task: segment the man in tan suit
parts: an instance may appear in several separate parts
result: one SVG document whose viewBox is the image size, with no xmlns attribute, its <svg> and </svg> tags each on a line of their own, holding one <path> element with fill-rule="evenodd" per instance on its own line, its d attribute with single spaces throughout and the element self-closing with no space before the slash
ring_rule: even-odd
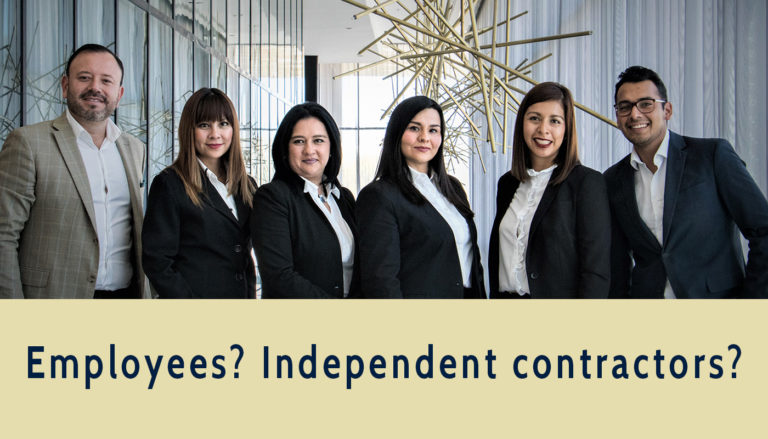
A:
<svg viewBox="0 0 768 439">
<path fill-rule="evenodd" d="M 143 210 L 142 192 L 145 157 L 145 146 L 134 137 L 122 132 L 110 119 L 122 96 L 123 66 L 118 57 L 106 47 L 90 44 L 81 47 L 72 54 L 61 82 L 63 94 L 67 101 L 67 110 L 57 119 L 19 128 L 9 135 L 0 153 L 0 298 L 119 298 L 144 297 L 148 293 L 141 265 L 141 229 Z"/>
</svg>

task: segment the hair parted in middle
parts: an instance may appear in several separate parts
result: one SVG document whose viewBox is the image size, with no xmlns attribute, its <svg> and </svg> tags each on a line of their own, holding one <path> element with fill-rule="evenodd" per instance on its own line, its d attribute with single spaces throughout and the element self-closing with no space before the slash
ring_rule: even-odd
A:
<svg viewBox="0 0 768 439">
<path fill-rule="evenodd" d="M 179 155 L 171 166 L 182 180 L 187 194 L 196 206 L 201 206 L 200 198 L 203 191 L 203 185 L 202 174 L 195 145 L 195 127 L 202 122 L 227 121 L 232 127 L 233 133 L 229 149 L 221 158 L 225 175 L 228 192 L 233 195 L 241 197 L 248 206 L 252 206 L 252 197 L 255 190 L 255 186 L 247 174 L 240 144 L 238 119 L 233 103 L 223 91 L 215 88 L 201 88 L 191 95 L 185 104 L 180 119 L 178 132 L 179 140 Z"/>
<path fill-rule="evenodd" d="M 550 180 L 549 184 L 554 185 L 561 183 L 566 179 L 575 166 L 579 164 L 578 149 L 578 142 L 575 124 L 573 98 L 567 87 L 555 82 L 542 82 L 531 89 L 524 97 L 518 108 L 513 137 L 513 156 L 511 170 L 512 175 L 521 182 L 525 181 L 530 178 L 527 171 L 532 166 L 529 149 L 525 142 L 523 125 L 528 109 L 535 104 L 550 101 L 557 101 L 562 105 L 565 121 L 565 132 L 562 143 L 554 160 L 558 167 Z"/>
<path fill-rule="evenodd" d="M 474 215 L 466 201 L 456 190 L 460 190 L 460 183 L 455 178 L 453 183 L 445 168 L 443 155 L 445 135 L 445 122 L 442 109 L 437 102 L 425 96 L 414 96 L 404 100 L 397 105 L 392 113 L 386 129 L 380 158 L 375 178 L 377 180 L 385 180 L 395 184 L 408 200 L 416 204 L 422 204 L 427 201 L 413 185 L 407 163 L 401 148 L 402 138 L 409 124 L 418 113 L 426 109 L 433 109 L 438 112 L 440 120 L 440 127 L 441 143 L 434 157 L 428 164 L 429 171 L 436 180 L 439 191 L 466 217 L 470 217 Z"/>
<path fill-rule="evenodd" d="M 324 186 L 329 183 L 340 188 L 338 177 L 342 159 L 340 133 L 336 123 L 328 111 L 322 106 L 314 102 L 306 102 L 297 105 L 290 109 L 283 118 L 276 133 L 272 146 L 272 156 L 275 169 L 274 179 L 301 184 L 301 178 L 291 169 L 288 158 L 289 144 L 296 124 L 301 120 L 308 118 L 314 118 L 320 121 L 324 126 L 328 135 L 330 150 L 329 158 L 323 173 L 322 186 L 325 191 Z"/>
</svg>

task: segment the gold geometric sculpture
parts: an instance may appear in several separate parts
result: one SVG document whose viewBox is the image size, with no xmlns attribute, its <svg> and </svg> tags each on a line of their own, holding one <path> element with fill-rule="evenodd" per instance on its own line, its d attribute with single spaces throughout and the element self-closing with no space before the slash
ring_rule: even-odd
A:
<svg viewBox="0 0 768 439">
<path fill-rule="evenodd" d="M 493 127 L 498 127 L 503 139 L 507 138 L 509 112 L 515 113 L 520 102 L 519 97 L 527 92 L 511 84 L 513 80 L 520 79 L 534 85 L 539 83 L 528 76 L 532 66 L 550 57 L 551 53 L 529 62 L 526 58 L 512 67 L 510 63 L 510 46 L 591 35 L 591 31 L 563 34 L 510 41 L 512 21 L 526 15 L 528 11 L 512 16 L 510 0 L 506 2 L 506 19 L 497 23 L 498 0 L 493 0 L 492 26 L 482 29 L 477 28 L 476 0 L 413 0 L 414 7 L 410 9 L 400 0 L 375 1 L 376 5 L 371 7 L 353 0 L 341 0 L 362 10 L 353 17 L 357 19 L 370 13 L 391 21 L 391 27 L 372 42 L 361 49 L 359 53 L 370 52 L 382 59 L 338 75 L 333 79 L 387 63 L 393 63 L 397 70 L 393 75 L 410 71 L 412 75 L 382 115 L 382 119 L 388 115 L 406 91 L 417 83 L 421 92 L 440 103 L 446 116 L 446 153 L 454 157 L 459 157 L 462 142 L 470 142 L 466 149 L 479 151 L 480 142 L 488 142 L 494 154 L 499 144 L 495 138 Z M 576 107 L 609 124 L 616 126 L 613 121 L 576 102 Z M 402 18 L 387 14 L 387 7 L 395 3 L 406 13 Z M 491 44 L 481 45 L 478 37 L 491 32 Z M 497 32 L 503 26 L 505 33 L 504 42 L 497 43 Z M 483 131 L 472 119 L 479 118 L 485 121 Z M 504 48 L 503 60 L 495 58 L 499 48 Z M 502 139 L 501 148 L 506 152 L 507 146 Z M 375 50 L 377 44 L 385 50 Z M 478 154 L 484 171 L 482 156 Z"/>
</svg>

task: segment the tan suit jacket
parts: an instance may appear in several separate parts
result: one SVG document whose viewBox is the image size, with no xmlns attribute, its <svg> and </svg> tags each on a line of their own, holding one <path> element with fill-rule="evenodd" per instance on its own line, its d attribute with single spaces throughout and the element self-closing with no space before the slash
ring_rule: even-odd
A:
<svg viewBox="0 0 768 439">
<path fill-rule="evenodd" d="M 93 298 L 99 259 L 99 251 L 92 195 L 84 163 L 65 113 L 60 118 L 16 129 L 8 136 L 0 153 L 0 298 Z M 116 142 L 125 170 L 129 186 L 133 224 L 132 230 L 134 281 L 138 283 L 142 298 L 149 294 L 141 265 L 141 229 L 143 214 L 142 184 L 145 159 L 145 147 L 139 140 L 128 134 L 122 134 Z"/>
</svg>

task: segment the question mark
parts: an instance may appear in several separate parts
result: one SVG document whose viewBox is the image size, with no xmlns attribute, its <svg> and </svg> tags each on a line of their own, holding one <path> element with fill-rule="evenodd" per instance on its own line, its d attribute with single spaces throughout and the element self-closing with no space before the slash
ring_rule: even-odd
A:
<svg viewBox="0 0 768 439">
<path fill-rule="evenodd" d="M 735 371 L 736 365 L 741 355 L 741 351 L 740 347 L 736 344 L 732 344 L 728 346 L 728 351 L 732 350 L 732 349 L 736 351 L 736 355 L 733 361 L 732 367 L 734 370 L 732 373 L 732 378 L 736 378 L 736 373 Z"/>
<path fill-rule="evenodd" d="M 234 365 L 235 371 L 233 375 L 235 379 L 239 378 L 239 373 L 237 370 L 238 368 L 244 352 L 242 347 L 238 344 L 233 344 L 230 348 L 230 350 L 234 350 L 237 349 L 239 353 Z"/>
</svg>

